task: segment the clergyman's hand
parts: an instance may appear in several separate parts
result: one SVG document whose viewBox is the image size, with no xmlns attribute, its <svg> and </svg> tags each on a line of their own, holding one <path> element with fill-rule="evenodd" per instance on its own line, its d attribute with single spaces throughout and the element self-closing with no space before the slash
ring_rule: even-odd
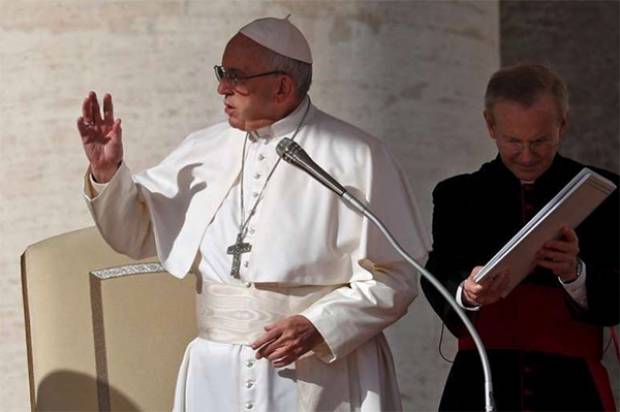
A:
<svg viewBox="0 0 620 412">
<path fill-rule="evenodd" d="M 502 294 L 509 284 L 509 271 L 506 270 L 498 274 L 492 278 L 486 278 L 478 283 L 474 280 L 475 276 L 482 268 L 482 266 L 477 266 L 472 269 L 470 274 L 463 284 L 462 299 L 465 304 L 471 306 L 480 306 L 492 304 L 502 298 Z"/>
<path fill-rule="evenodd" d="M 541 249 L 537 253 L 536 265 L 549 269 L 564 282 L 569 282 L 577 279 L 577 262 L 579 251 L 579 242 L 575 230 L 565 226 L 561 228 L 561 237 L 557 240 L 553 240 L 545 243 Z"/>
<path fill-rule="evenodd" d="M 106 183 L 111 180 L 123 158 L 121 119 L 114 119 L 112 98 L 110 94 L 106 94 L 103 99 L 103 118 L 100 112 L 100 107 L 95 92 L 91 91 L 82 104 L 82 116 L 77 119 L 77 126 L 86 155 L 90 163 L 91 171 L 96 181 L 100 183 Z"/>
<path fill-rule="evenodd" d="M 295 315 L 269 325 L 265 327 L 266 333 L 250 345 L 256 352 L 256 359 L 265 358 L 271 361 L 274 367 L 283 367 L 293 362 L 301 356 L 319 344 L 323 342 L 323 338 L 315 327 L 308 319 L 301 315 Z"/>
</svg>

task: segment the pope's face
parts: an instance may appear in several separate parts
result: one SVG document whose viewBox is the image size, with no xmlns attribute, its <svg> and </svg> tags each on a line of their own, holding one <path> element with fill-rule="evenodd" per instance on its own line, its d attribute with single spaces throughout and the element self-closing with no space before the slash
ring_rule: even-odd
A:
<svg viewBox="0 0 620 412">
<path fill-rule="evenodd" d="M 550 166 L 558 150 L 560 141 L 566 129 L 566 116 L 560 116 L 554 98 L 549 95 L 543 94 L 531 106 L 526 107 L 516 102 L 505 100 L 500 100 L 494 104 L 493 113 L 485 112 L 484 114 L 490 136 L 495 140 L 502 161 L 509 170 L 521 181 L 534 181 L 544 173 Z"/>
<path fill-rule="evenodd" d="M 224 97 L 225 112 L 228 116 L 228 120 L 231 126 L 243 130 L 255 130 L 273 123 L 273 95 L 277 75 L 268 75 L 240 81 L 236 84 L 227 79 L 220 80 L 217 91 Z M 261 57 L 261 47 L 245 36 L 238 34 L 227 45 L 222 58 L 222 65 L 224 69 L 240 77 L 250 76 L 270 71 Z"/>
</svg>

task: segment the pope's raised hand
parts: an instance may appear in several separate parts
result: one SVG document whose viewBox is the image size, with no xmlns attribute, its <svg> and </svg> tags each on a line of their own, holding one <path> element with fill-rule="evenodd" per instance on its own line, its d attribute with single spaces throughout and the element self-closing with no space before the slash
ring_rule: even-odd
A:
<svg viewBox="0 0 620 412">
<path fill-rule="evenodd" d="M 111 180 L 123 158 L 121 119 L 114 119 L 112 98 L 110 94 L 106 94 L 103 99 L 103 116 L 102 116 L 96 94 L 91 91 L 84 101 L 82 107 L 82 114 L 76 122 L 86 155 L 90 163 L 91 172 L 98 183 L 105 183 Z"/>
</svg>

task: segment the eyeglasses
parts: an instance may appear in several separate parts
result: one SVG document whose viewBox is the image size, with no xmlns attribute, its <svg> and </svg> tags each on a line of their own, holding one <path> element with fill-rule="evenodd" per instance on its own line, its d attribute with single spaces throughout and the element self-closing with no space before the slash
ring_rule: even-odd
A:
<svg viewBox="0 0 620 412">
<path fill-rule="evenodd" d="M 531 153 L 544 154 L 554 149 L 559 145 L 559 141 L 554 141 L 552 138 L 547 137 L 528 142 L 524 142 L 517 139 L 510 138 L 506 139 L 498 138 L 497 144 L 505 150 L 515 154 L 523 152 L 527 146 Z"/>
<path fill-rule="evenodd" d="M 214 68 L 215 74 L 218 82 L 226 81 L 234 87 L 241 85 L 243 81 L 255 78 L 260 77 L 277 74 L 286 74 L 285 72 L 277 70 L 272 71 L 253 75 L 245 76 L 241 76 L 234 71 L 230 70 L 226 70 L 223 66 L 215 65 Z"/>
</svg>

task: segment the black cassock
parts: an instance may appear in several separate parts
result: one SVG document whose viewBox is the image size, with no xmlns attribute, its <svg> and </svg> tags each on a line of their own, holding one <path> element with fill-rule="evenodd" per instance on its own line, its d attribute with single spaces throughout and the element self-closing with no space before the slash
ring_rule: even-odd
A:
<svg viewBox="0 0 620 412">
<path fill-rule="evenodd" d="M 603 327 L 620 322 L 619 241 L 620 235 L 618 189 L 575 230 L 579 238 L 580 256 L 586 266 L 587 310 L 581 309 L 567 293 L 554 275 L 546 269 L 537 268 L 504 299 L 468 314 L 479 332 L 488 351 L 493 378 L 494 394 L 498 410 L 615 410 L 606 371 L 601 364 Z M 433 248 L 426 266 L 453 295 L 474 266 L 483 265 L 584 166 L 557 154 L 551 167 L 526 190 L 521 183 L 503 164 L 499 156 L 474 173 L 456 176 L 439 183 L 434 191 Z M 459 349 L 447 380 L 439 410 L 484 410 L 483 377 L 478 355 L 461 321 L 439 294 L 423 278 L 422 287 L 434 310 L 443 320 L 448 328 L 459 340 Z M 618 175 L 599 169 L 591 168 L 618 185 Z"/>
</svg>

